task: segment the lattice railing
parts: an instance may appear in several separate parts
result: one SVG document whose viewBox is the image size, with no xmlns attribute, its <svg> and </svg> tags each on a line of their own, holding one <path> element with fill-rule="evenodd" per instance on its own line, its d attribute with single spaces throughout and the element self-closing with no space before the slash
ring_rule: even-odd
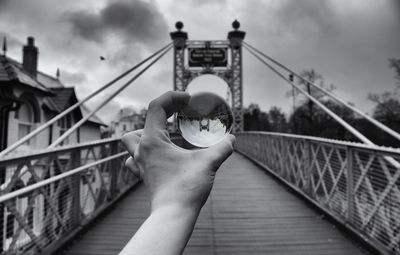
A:
<svg viewBox="0 0 400 255">
<path fill-rule="evenodd" d="M 39 151 L 26 156 L 16 156 L 0 159 L 0 170 L 2 174 L 2 183 L 0 192 L 0 248 L 1 254 L 34 254 L 52 251 L 74 234 L 137 182 L 131 172 L 124 167 L 124 163 L 127 156 L 120 144 L 118 139 L 107 139 L 86 144 L 61 147 L 56 149 Z"/>
<path fill-rule="evenodd" d="M 261 132 L 246 132 L 237 134 L 236 150 L 242 153 L 262 165 L 268 170 L 340 222 L 366 240 L 380 251 L 392 253 L 400 253 L 400 165 L 400 149 L 382 148 L 374 148 L 361 144 L 309 137 Z"/>
</svg>

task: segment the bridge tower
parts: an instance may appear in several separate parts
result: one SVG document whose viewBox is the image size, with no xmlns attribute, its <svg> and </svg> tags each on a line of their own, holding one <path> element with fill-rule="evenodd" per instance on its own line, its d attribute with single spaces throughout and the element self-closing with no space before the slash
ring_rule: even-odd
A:
<svg viewBox="0 0 400 255">
<path fill-rule="evenodd" d="M 174 44 L 174 75 L 173 79 L 174 83 L 174 90 L 181 91 L 185 91 L 190 82 L 195 78 L 204 74 L 210 74 L 215 75 L 221 78 L 227 83 L 231 93 L 232 99 L 232 109 L 234 117 L 233 130 L 234 133 L 243 131 L 243 110 L 242 67 L 242 42 L 245 36 L 245 32 L 239 30 L 240 24 L 236 19 L 232 24 L 234 30 L 229 32 L 226 40 L 203 41 L 199 40 L 188 40 L 188 34 L 182 30 L 183 26 L 182 22 L 179 21 L 175 24 L 177 31 L 169 33 Z"/>
</svg>

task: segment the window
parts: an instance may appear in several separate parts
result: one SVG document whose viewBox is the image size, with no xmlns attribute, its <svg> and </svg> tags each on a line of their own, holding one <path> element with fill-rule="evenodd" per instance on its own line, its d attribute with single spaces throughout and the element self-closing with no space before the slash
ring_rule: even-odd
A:
<svg viewBox="0 0 400 255">
<path fill-rule="evenodd" d="M 33 110 L 32 106 L 28 103 L 24 102 L 20 107 L 18 111 L 18 121 L 19 119 L 18 128 L 18 138 L 20 139 L 28 134 L 32 131 L 33 125 Z M 31 140 L 28 140 L 25 144 L 30 145 L 31 144 Z"/>
<path fill-rule="evenodd" d="M 67 115 L 59 120 L 58 121 L 58 126 L 60 127 L 59 132 L 59 136 L 62 136 L 71 126 L 71 119 L 70 115 Z M 61 145 L 70 143 L 69 142 L 69 137 L 66 137 L 60 144 Z"/>
</svg>

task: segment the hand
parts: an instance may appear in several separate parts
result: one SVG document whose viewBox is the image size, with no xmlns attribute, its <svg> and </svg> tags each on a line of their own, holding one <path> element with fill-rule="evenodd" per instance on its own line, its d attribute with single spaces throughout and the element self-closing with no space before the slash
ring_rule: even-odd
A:
<svg viewBox="0 0 400 255">
<path fill-rule="evenodd" d="M 150 103 L 148 111 L 144 130 L 130 132 L 123 136 L 121 140 L 129 152 L 131 156 L 126 162 L 126 166 L 135 173 L 135 175 L 141 178 L 150 191 L 151 207 L 152 212 L 160 208 L 167 207 L 172 207 L 199 211 L 206 201 L 212 188 L 216 172 L 221 164 L 230 156 L 233 150 L 234 136 L 230 135 L 218 144 L 205 149 L 193 150 L 189 150 L 181 148 L 172 143 L 166 129 L 166 121 L 169 116 L 178 111 L 188 103 L 190 99 L 190 94 L 183 92 L 167 92 Z"/>
</svg>

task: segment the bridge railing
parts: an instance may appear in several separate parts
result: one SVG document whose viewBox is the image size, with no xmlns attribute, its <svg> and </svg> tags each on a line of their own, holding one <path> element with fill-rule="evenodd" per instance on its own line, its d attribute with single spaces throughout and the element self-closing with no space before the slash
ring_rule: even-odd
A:
<svg viewBox="0 0 400 255">
<path fill-rule="evenodd" d="M 235 149 L 263 166 L 270 172 L 355 233 L 381 251 L 392 253 L 400 253 L 400 169 L 396 163 L 400 161 L 400 150 L 389 148 L 372 148 L 362 144 L 286 134 L 281 134 L 262 132 L 247 132 L 238 134 Z"/>
<path fill-rule="evenodd" d="M 53 251 L 75 234 L 137 182 L 132 173 L 123 166 L 127 156 L 118 139 L 105 139 L 100 141 L 83 144 L 60 147 L 51 150 L 35 151 L 26 156 L 23 155 L 0 159 L 0 171 L 2 175 L 2 183 L 0 192 L 0 248 L 1 254 L 45 254 Z"/>
</svg>

